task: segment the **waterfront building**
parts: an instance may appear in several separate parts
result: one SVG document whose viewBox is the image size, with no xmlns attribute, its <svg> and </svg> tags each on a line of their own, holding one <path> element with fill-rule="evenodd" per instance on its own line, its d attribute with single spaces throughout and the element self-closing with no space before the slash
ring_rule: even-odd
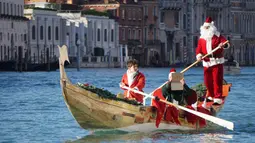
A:
<svg viewBox="0 0 255 143">
<path fill-rule="evenodd" d="M 27 23 L 28 19 L 23 16 L 24 2 L 23 0 L 1 0 L 0 3 L 0 55 L 0 61 L 13 61 L 22 62 L 24 61 L 28 51 L 27 50 L 27 36 L 28 30 Z"/>
</svg>

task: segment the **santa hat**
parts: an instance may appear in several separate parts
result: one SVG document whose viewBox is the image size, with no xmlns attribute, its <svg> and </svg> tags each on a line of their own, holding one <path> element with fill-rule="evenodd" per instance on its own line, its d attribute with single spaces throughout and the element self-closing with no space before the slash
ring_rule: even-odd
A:
<svg viewBox="0 0 255 143">
<path fill-rule="evenodd" d="M 214 23 L 215 22 L 213 22 L 211 17 L 207 17 L 203 25 L 204 26 L 209 26 Z"/>
<path fill-rule="evenodd" d="M 173 67 L 170 71 L 168 78 L 169 78 L 173 75 L 171 74 L 176 72 L 176 71 L 175 67 L 174 69 Z"/>
</svg>

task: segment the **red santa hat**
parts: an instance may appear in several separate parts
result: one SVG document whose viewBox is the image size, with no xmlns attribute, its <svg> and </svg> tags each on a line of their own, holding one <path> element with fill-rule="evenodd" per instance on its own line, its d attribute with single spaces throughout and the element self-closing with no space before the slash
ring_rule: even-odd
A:
<svg viewBox="0 0 255 143">
<path fill-rule="evenodd" d="M 209 25 L 213 24 L 212 18 L 211 17 L 207 17 L 203 25 L 204 26 L 211 26 Z"/>
<path fill-rule="evenodd" d="M 173 75 L 171 74 L 176 72 L 176 70 L 177 69 L 173 68 L 169 70 L 171 71 L 170 72 L 168 78 L 169 78 Z"/>
</svg>

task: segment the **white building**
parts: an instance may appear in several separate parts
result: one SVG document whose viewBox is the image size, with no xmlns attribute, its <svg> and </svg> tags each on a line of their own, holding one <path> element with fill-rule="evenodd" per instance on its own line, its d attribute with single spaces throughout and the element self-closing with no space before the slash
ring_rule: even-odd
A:
<svg viewBox="0 0 255 143">
<path fill-rule="evenodd" d="M 119 34 L 118 27 L 119 27 L 118 23 L 113 20 L 114 19 L 109 19 L 108 17 L 98 16 L 87 15 L 85 16 L 88 21 L 88 35 L 90 35 L 88 38 L 88 51 L 93 51 L 94 55 L 98 55 L 97 50 L 96 52 L 95 48 L 102 48 L 104 51 L 104 56 L 105 56 L 110 54 L 111 56 L 118 57 L 119 55 L 119 39 L 118 32 Z"/>
<path fill-rule="evenodd" d="M 57 46 L 62 45 L 64 41 L 62 36 L 63 34 L 61 30 L 64 25 L 62 20 L 60 16 L 57 16 L 57 12 L 53 10 L 42 9 L 38 8 L 33 8 L 35 9 L 25 9 L 24 11 L 25 15 L 31 20 L 28 22 L 29 36 L 28 41 L 30 49 L 29 49 L 31 57 L 31 62 L 34 63 L 45 63 L 49 62 L 47 57 L 49 56 L 49 61 L 53 62 L 54 61 L 58 59 L 56 58 L 60 55 L 59 54 Z"/>
<path fill-rule="evenodd" d="M 118 33 L 118 23 L 113 20 L 103 16 L 98 16 L 86 15 L 82 16 L 81 13 L 59 13 L 57 14 L 66 20 L 66 27 L 61 30 L 65 32 L 65 40 L 69 50 L 68 49 L 70 59 L 72 62 L 76 62 L 77 53 L 78 45 L 80 50 L 81 63 L 81 67 L 116 67 L 120 66 L 120 57 Z"/>
<path fill-rule="evenodd" d="M 22 61 L 23 58 L 25 58 L 27 46 L 26 44 L 27 42 L 27 34 L 28 30 L 27 23 L 27 19 L 23 16 L 24 4 L 24 0 L 0 0 L 0 61 L 2 61 L 17 60 Z"/>
<path fill-rule="evenodd" d="M 67 45 L 68 49 L 69 57 L 72 62 L 76 62 L 76 61 L 77 53 L 77 51 L 79 45 L 80 53 L 80 57 L 82 57 L 86 55 L 86 51 L 87 29 L 87 21 L 86 19 L 81 17 L 81 13 L 68 13 L 65 12 L 57 14 L 63 19 L 65 19 L 65 26 L 63 26 L 61 30 L 65 36 L 63 37 L 65 41 L 65 45 Z"/>
</svg>

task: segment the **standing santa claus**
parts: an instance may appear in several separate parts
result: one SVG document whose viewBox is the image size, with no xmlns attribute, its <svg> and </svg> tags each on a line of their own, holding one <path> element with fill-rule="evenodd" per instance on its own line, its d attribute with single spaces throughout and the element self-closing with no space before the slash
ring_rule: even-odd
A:
<svg viewBox="0 0 255 143">
<path fill-rule="evenodd" d="M 206 86 L 208 91 L 207 94 L 208 99 L 213 99 L 214 103 L 217 104 L 222 104 L 223 100 L 222 93 L 223 70 L 224 57 L 223 56 L 223 50 L 229 48 L 229 43 L 223 45 L 224 42 L 228 40 L 224 37 L 218 32 L 216 27 L 215 27 L 211 17 L 208 17 L 203 25 L 201 26 L 200 31 L 201 36 L 200 37 L 198 41 L 198 45 L 196 49 L 196 56 L 197 60 L 202 60 L 203 60 L 204 74 L 204 82 Z M 209 53 L 214 49 L 218 47 L 218 46 L 222 47 L 210 55 L 203 59 L 202 58 L 202 56 L 207 54 L 208 53 Z"/>
</svg>

